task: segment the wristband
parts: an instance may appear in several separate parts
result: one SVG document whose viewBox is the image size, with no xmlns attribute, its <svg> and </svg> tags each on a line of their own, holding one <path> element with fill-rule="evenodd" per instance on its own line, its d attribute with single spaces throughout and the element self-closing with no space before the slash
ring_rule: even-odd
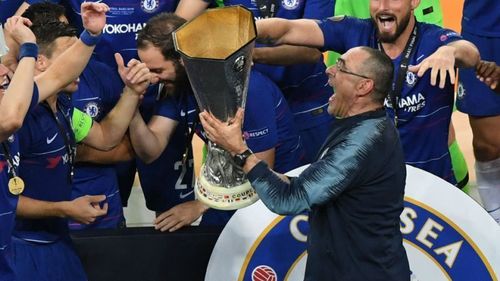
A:
<svg viewBox="0 0 500 281">
<path fill-rule="evenodd" d="M 35 59 L 36 61 L 38 54 L 38 48 L 37 44 L 33 43 L 23 43 L 20 48 L 18 57 L 18 61 L 25 57 L 31 57 Z"/>
<path fill-rule="evenodd" d="M 102 34 L 102 33 L 96 36 L 91 35 L 87 30 L 85 30 L 81 33 L 80 38 L 80 39 L 85 45 L 90 46 L 95 46 L 101 40 Z"/>
</svg>

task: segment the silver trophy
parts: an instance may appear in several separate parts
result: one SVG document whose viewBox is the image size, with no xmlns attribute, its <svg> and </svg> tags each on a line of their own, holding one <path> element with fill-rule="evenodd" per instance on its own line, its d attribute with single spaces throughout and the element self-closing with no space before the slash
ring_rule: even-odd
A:
<svg viewBox="0 0 500 281">
<path fill-rule="evenodd" d="M 178 29 L 173 33 L 173 37 L 176 50 L 180 53 L 190 82 L 200 109 L 209 111 L 217 118 L 222 121 L 226 121 L 234 117 L 238 107 L 245 107 L 251 64 L 251 56 L 256 36 L 256 28 L 252 13 L 241 5 L 216 9 L 210 9 Z M 207 154 L 205 163 L 201 167 L 200 175 L 196 182 L 195 191 L 198 199 L 213 208 L 225 210 L 232 210 L 248 206 L 258 200 L 257 194 L 250 184 L 241 168 L 234 163 L 231 154 L 209 141 Z"/>
</svg>

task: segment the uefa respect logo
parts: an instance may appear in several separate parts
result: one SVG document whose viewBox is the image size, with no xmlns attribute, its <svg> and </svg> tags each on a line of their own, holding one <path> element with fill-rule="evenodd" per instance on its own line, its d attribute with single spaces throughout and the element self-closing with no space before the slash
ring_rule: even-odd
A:
<svg viewBox="0 0 500 281">
<path fill-rule="evenodd" d="M 400 226 L 406 250 L 419 252 L 422 258 L 427 259 L 426 264 L 432 264 L 435 272 L 439 271 L 444 280 L 464 281 L 477 280 L 485 281 L 490 280 L 497 280 L 494 271 L 482 252 L 466 233 L 446 217 L 431 207 L 419 201 L 406 197 L 404 204 L 404 209 L 400 217 Z M 273 220 L 257 238 L 248 252 L 240 272 L 238 281 L 287 280 L 293 273 L 300 261 L 306 257 L 306 241 L 309 228 L 307 215 L 301 215 L 284 217 L 280 216 Z M 278 253 L 279 259 L 274 253 Z"/>
</svg>

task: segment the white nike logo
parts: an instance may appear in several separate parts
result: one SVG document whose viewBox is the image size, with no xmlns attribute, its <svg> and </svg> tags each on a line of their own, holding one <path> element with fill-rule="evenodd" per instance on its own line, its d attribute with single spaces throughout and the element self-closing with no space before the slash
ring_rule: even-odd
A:
<svg viewBox="0 0 500 281">
<path fill-rule="evenodd" d="M 185 194 L 181 192 L 179 195 L 180 199 L 184 199 L 185 198 L 194 192 L 194 190 L 192 190 L 186 193 Z"/>
<path fill-rule="evenodd" d="M 186 112 L 183 110 L 181 110 L 180 115 L 181 116 L 183 117 L 186 116 Z M 188 115 L 196 111 L 196 109 L 192 109 L 194 110 L 189 110 L 187 113 Z"/>
<path fill-rule="evenodd" d="M 51 144 L 55 139 L 58 134 L 57 132 L 52 138 L 48 138 L 48 136 L 46 140 L 47 144 Z"/>
</svg>

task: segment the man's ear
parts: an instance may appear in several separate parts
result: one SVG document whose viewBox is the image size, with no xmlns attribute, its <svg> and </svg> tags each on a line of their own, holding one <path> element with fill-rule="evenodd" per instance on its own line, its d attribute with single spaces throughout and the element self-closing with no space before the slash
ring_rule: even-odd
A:
<svg viewBox="0 0 500 281">
<path fill-rule="evenodd" d="M 358 96 L 365 96 L 374 91 L 374 80 L 370 79 L 364 79 L 357 84 L 357 88 Z"/>
<path fill-rule="evenodd" d="M 36 62 L 35 67 L 38 71 L 42 72 L 46 71 L 49 66 L 48 59 L 45 55 L 39 54 Z"/>
</svg>

